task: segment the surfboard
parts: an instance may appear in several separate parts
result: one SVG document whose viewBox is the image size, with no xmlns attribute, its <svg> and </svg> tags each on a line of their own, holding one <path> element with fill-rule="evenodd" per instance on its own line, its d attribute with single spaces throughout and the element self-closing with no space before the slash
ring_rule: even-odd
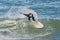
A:
<svg viewBox="0 0 60 40">
<path fill-rule="evenodd" d="M 44 27 L 42 23 L 38 21 L 32 21 L 33 24 L 35 28 L 43 28 Z"/>
</svg>

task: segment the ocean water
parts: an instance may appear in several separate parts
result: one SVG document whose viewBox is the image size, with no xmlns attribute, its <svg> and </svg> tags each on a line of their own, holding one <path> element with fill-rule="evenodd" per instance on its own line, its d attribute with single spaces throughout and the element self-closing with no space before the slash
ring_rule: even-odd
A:
<svg viewBox="0 0 60 40">
<path fill-rule="evenodd" d="M 0 40 L 60 40 L 60 0 L 0 0 Z M 32 14 L 33 12 L 34 17 L 40 21 L 44 26 L 43 28 L 39 29 L 36 28 L 27 20 L 27 16 L 26 18 L 25 16 L 20 14 L 20 12 L 27 14 L 31 12 Z"/>
</svg>

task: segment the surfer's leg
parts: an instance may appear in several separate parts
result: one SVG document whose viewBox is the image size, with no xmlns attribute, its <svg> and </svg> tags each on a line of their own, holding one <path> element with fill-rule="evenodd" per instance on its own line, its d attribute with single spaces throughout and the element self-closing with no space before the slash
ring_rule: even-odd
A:
<svg viewBox="0 0 60 40">
<path fill-rule="evenodd" d="M 28 17 L 29 22 L 30 21 L 30 17 Z"/>
</svg>

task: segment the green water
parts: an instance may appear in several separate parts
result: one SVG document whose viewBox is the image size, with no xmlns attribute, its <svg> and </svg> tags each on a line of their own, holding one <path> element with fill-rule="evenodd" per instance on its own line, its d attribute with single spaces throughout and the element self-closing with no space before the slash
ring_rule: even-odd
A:
<svg viewBox="0 0 60 40">
<path fill-rule="evenodd" d="M 60 30 L 60 20 L 54 20 L 54 19 L 40 19 L 39 21 L 44 25 L 44 27 L 40 29 L 35 28 L 29 21 L 26 21 L 26 20 L 20 20 L 20 19 L 17 19 L 15 20 L 17 23 L 16 25 L 13 25 L 13 26 L 8 26 L 3 24 L 4 23 L 3 21 L 5 20 L 1 19 L 0 22 L 3 22 L 2 24 L 0 24 L 0 34 L 1 36 L 0 37 L 1 37 L 1 40 L 3 38 L 5 40 L 11 39 L 12 40 L 13 39 L 13 40 L 57 40 L 56 37 L 58 37 L 58 40 L 60 36 L 59 35 L 60 35 L 59 29 Z M 59 37 L 58 36 L 59 36 Z"/>
</svg>

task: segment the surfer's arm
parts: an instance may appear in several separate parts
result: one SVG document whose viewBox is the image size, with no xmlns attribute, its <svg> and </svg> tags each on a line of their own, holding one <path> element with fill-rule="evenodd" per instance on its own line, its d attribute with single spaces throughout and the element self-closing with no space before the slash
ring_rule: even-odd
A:
<svg viewBox="0 0 60 40">
<path fill-rule="evenodd" d="M 21 14 L 27 16 L 28 16 L 28 14 L 20 13 Z"/>
<path fill-rule="evenodd" d="M 32 14 L 32 20 L 35 21 L 36 21 L 34 16 Z"/>
<path fill-rule="evenodd" d="M 35 21 L 35 19 L 36 18 L 32 17 L 32 20 Z"/>
<path fill-rule="evenodd" d="M 22 15 L 28 16 L 28 14 L 24 14 Z"/>
</svg>

